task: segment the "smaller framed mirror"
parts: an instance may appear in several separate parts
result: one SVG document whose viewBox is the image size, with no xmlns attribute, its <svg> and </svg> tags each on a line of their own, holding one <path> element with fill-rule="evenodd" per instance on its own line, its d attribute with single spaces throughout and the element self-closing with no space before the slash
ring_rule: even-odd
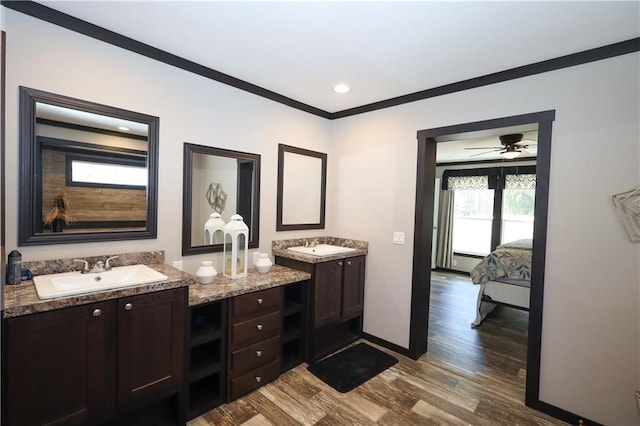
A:
<svg viewBox="0 0 640 426">
<path fill-rule="evenodd" d="M 184 143 L 184 152 L 182 256 L 223 251 L 223 227 L 235 213 L 240 214 L 249 229 L 248 248 L 257 248 L 259 244 L 260 155 L 200 145 Z"/>
<path fill-rule="evenodd" d="M 327 158 L 327 154 L 286 145 L 278 144 L 278 181 L 277 204 L 277 216 L 276 231 L 283 231 L 294 230 L 325 229 L 325 213 Z"/>
</svg>

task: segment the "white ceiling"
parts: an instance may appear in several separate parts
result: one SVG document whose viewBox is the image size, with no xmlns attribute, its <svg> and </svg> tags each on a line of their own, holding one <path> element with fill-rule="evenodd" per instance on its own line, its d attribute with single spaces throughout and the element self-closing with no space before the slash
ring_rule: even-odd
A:
<svg viewBox="0 0 640 426">
<path fill-rule="evenodd" d="M 136 1 L 104 0 L 100 1 L 37 1 L 44 5 L 192 61 L 328 112 L 339 111 L 614 43 L 640 37 L 640 1 L 493 1 L 279 1 Z M 499 153 L 466 149 L 475 146 L 500 147 L 499 134 L 524 133 L 526 139 L 537 140 L 537 129 L 511 128 L 480 134 L 454 135 L 438 145 L 438 162 L 449 162 L 500 159 Z M 332 92 L 332 87 L 338 82 L 347 83 L 352 87 L 351 93 L 339 95 Z M 526 156 L 536 156 L 535 146 L 530 146 Z"/>
<path fill-rule="evenodd" d="M 496 2 L 376 1 L 252 1 L 111 1 L 38 1 L 47 6 L 296 100 L 330 112 L 334 112 L 593 48 L 638 37 L 640 33 L 640 1 L 617 2 L 501 1 Z M 353 90 L 345 95 L 334 94 L 330 89 L 338 82 L 347 82 Z"/>
</svg>

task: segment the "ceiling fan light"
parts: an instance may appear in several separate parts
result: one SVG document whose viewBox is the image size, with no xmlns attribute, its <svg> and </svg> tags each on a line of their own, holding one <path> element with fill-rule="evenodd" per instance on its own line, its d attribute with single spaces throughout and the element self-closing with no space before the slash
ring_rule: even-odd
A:
<svg viewBox="0 0 640 426">
<path fill-rule="evenodd" d="M 500 154 L 503 158 L 508 159 L 514 159 L 518 157 L 521 153 L 522 151 L 511 146 L 504 151 L 500 152 Z"/>
</svg>

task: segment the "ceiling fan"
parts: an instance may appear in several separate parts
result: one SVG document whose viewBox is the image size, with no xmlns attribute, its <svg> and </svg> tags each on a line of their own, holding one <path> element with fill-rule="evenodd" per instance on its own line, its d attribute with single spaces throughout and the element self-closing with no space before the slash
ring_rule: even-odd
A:
<svg viewBox="0 0 640 426">
<path fill-rule="evenodd" d="M 463 148 L 466 150 L 476 150 L 481 149 L 487 151 L 471 155 L 470 157 L 478 156 L 500 151 L 501 156 L 506 159 L 513 159 L 528 151 L 525 150 L 530 146 L 534 146 L 537 144 L 527 143 L 528 139 L 523 139 L 523 134 L 519 133 L 514 134 L 509 134 L 498 136 L 502 145 L 501 147 L 473 147 Z"/>
</svg>

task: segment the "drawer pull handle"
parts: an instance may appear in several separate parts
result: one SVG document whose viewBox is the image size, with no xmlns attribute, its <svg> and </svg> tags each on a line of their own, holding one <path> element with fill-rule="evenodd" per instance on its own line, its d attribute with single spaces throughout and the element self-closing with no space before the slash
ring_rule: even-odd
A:
<svg viewBox="0 0 640 426">
<path fill-rule="evenodd" d="M 93 316 L 96 317 L 100 316 L 101 314 L 101 309 L 95 309 L 93 312 Z"/>
<path fill-rule="evenodd" d="M 351 265 L 351 261 L 347 261 L 347 265 L 350 266 Z"/>
<path fill-rule="evenodd" d="M 128 303 L 124 305 L 124 309 L 128 311 L 132 309 L 132 307 L 133 307 L 131 303 Z"/>
<path fill-rule="evenodd" d="M 339 261 L 338 264 L 340 266 L 344 265 L 343 264 L 343 262 Z"/>
<path fill-rule="evenodd" d="M 263 299 L 262 298 L 258 298 L 257 301 L 257 302 L 260 306 L 263 302 Z"/>
<path fill-rule="evenodd" d="M 260 376 L 256 376 L 255 378 L 257 383 L 260 383 L 262 379 L 261 378 Z"/>
<path fill-rule="evenodd" d="M 258 324 L 257 326 L 257 330 L 260 331 L 263 329 L 263 325 L 262 324 Z"/>
<path fill-rule="evenodd" d="M 262 355 L 262 351 L 258 350 L 256 352 L 256 356 L 259 357 L 263 356 Z"/>
</svg>

